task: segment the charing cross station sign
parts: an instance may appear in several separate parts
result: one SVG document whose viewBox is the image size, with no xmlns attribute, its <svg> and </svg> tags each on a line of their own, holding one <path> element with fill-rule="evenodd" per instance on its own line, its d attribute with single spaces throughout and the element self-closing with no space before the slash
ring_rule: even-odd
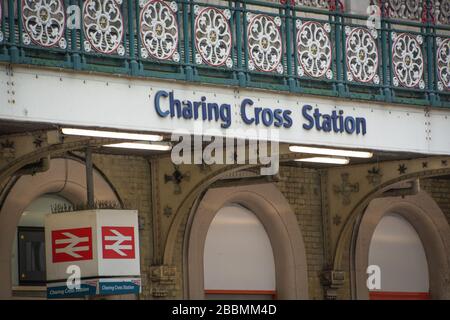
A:
<svg viewBox="0 0 450 320">
<path fill-rule="evenodd" d="M 275 136 L 277 141 L 286 143 L 405 152 L 414 152 L 426 154 L 450 154 L 450 111 L 445 109 L 337 99 L 252 89 L 239 89 L 201 84 L 159 80 L 114 78 L 97 75 L 65 73 L 61 71 L 41 70 L 36 75 L 36 70 L 19 67 L 15 68 L 12 76 L 7 74 L 5 66 L 0 66 L 0 91 L 9 92 L 11 83 L 15 83 L 13 100 L 9 95 L 0 95 L 0 118 L 12 120 L 131 131 L 170 133 L 181 131 L 192 134 L 241 138 L 258 138 L 261 131 L 276 132 L 268 135 L 268 140 Z"/>
<path fill-rule="evenodd" d="M 163 118 L 167 117 L 190 120 L 213 121 L 220 122 L 221 128 L 229 128 L 232 123 L 232 105 L 227 103 L 208 102 L 206 97 L 202 96 L 199 101 L 181 100 L 175 99 L 173 91 L 169 92 L 162 90 L 155 93 L 154 106 L 156 111 L 159 116 Z M 344 116 L 344 110 L 334 110 L 329 114 L 322 114 L 319 108 L 314 108 L 310 105 L 304 105 L 301 112 L 304 119 L 303 127 L 306 131 L 314 128 L 319 131 L 339 133 L 356 134 L 360 134 L 365 135 L 367 131 L 367 123 L 364 117 Z M 245 98 L 240 104 L 240 116 L 242 121 L 248 125 L 261 125 L 266 127 L 285 128 L 287 129 L 293 127 L 292 113 L 294 112 L 290 109 L 256 107 L 253 99 Z M 163 107 L 164 99 L 166 105 Z"/>
</svg>

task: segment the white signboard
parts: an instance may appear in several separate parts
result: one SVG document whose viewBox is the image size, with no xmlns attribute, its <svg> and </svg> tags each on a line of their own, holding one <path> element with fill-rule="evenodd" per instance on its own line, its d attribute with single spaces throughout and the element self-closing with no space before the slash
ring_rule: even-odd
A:
<svg viewBox="0 0 450 320">
<path fill-rule="evenodd" d="M 20 68 L 16 68 L 12 77 L 0 71 L 0 92 L 12 91 L 8 84 L 14 82 L 14 97 L 0 94 L 0 119 L 41 122 L 71 126 L 98 127 L 131 131 L 146 131 L 171 133 L 181 129 L 187 132 L 204 134 L 211 133 L 242 138 L 242 131 L 269 129 L 276 132 L 281 142 L 303 144 L 391 151 L 417 152 L 427 154 L 450 155 L 450 110 L 440 109 L 424 110 L 426 108 L 353 101 L 259 90 L 218 87 L 201 84 L 190 84 L 144 79 L 133 80 L 110 76 L 99 76 Z"/>
<path fill-rule="evenodd" d="M 73 270 L 73 266 L 79 267 L 81 279 L 96 277 L 140 276 L 139 241 L 137 211 L 125 210 L 91 210 L 70 213 L 48 214 L 45 219 L 46 266 L 47 270 L 47 281 L 65 281 L 72 274 L 67 270 Z"/>
</svg>

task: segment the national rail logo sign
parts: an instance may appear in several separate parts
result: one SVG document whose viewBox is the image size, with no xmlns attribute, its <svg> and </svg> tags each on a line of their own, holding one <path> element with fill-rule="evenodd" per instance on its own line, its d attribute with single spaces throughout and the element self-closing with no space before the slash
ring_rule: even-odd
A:
<svg viewBox="0 0 450 320">
<path fill-rule="evenodd" d="M 65 283 L 68 279 L 67 267 L 74 266 L 79 267 L 81 280 L 105 278 L 129 277 L 140 278 L 139 229 L 138 214 L 136 210 L 95 209 L 57 214 L 47 214 L 45 218 L 45 224 L 47 280 L 50 284 Z"/>
<path fill-rule="evenodd" d="M 122 227 L 102 226 L 102 247 L 103 259 L 135 259 L 135 246 L 134 231 L 134 227 Z"/>
<path fill-rule="evenodd" d="M 92 260 L 93 256 L 92 245 L 92 228 L 88 227 L 84 228 L 68 229 L 58 230 L 54 230 L 51 232 L 52 250 L 52 262 L 55 263 L 88 260 Z"/>
</svg>

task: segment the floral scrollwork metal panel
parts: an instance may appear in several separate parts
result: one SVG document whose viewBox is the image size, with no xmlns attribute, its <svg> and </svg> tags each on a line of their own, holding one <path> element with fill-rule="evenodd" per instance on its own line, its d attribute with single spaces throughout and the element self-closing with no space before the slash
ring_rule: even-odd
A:
<svg viewBox="0 0 450 320">
<path fill-rule="evenodd" d="M 443 39 L 437 37 L 436 42 L 438 46 L 436 58 L 436 61 L 438 73 L 438 89 L 441 91 L 446 90 L 450 90 L 450 38 Z"/>
<path fill-rule="evenodd" d="M 450 24 L 450 0 L 436 0 L 435 5 L 435 17 L 440 24 Z"/>
<path fill-rule="evenodd" d="M 194 10 L 196 15 L 194 31 L 195 29 L 195 44 L 197 52 L 196 57 L 196 63 L 199 64 L 205 63 L 211 66 L 219 67 L 225 65 L 229 68 L 233 67 L 233 62 L 231 58 L 232 38 L 232 34 L 230 25 L 228 21 L 231 17 L 231 13 L 229 9 L 222 10 L 212 7 L 201 8 L 196 5 Z"/>
<path fill-rule="evenodd" d="M 22 0 L 21 4 L 22 10 L 22 16 L 23 28 L 27 32 L 23 33 L 22 41 L 25 45 L 29 45 L 32 43 L 44 47 L 53 47 L 57 46 L 63 49 L 67 49 L 67 42 L 64 37 L 66 16 L 64 6 L 62 0 Z"/>
<path fill-rule="evenodd" d="M 379 55 L 376 40 L 378 36 L 376 28 L 371 33 L 368 29 L 359 27 L 353 28 L 347 26 L 345 29 L 346 37 L 347 35 L 346 44 L 347 76 L 348 81 L 354 81 L 366 83 L 371 82 L 379 85 L 380 79 L 378 73 Z"/>
<path fill-rule="evenodd" d="M 86 0 L 83 7 L 83 20 L 84 34 L 86 39 L 83 44 L 85 52 L 90 52 L 93 50 L 99 53 L 108 54 L 116 53 L 121 56 L 125 55 L 125 49 L 122 43 L 124 32 L 124 24 L 121 9 L 122 0 Z"/>
<path fill-rule="evenodd" d="M 247 13 L 247 22 L 248 20 L 247 35 L 248 48 L 249 56 L 248 67 L 250 71 L 256 70 L 264 72 L 271 72 L 275 71 L 281 74 L 285 71 L 284 70 L 282 63 L 283 46 L 280 28 L 281 24 L 281 20 L 278 16 L 274 18 L 268 15 Z"/>
<path fill-rule="evenodd" d="M 385 0 L 384 4 L 387 10 L 386 11 L 389 17 L 396 19 L 421 20 L 422 16 L 423 5 L 422 0 Z"/>
<path fill-rule="evenodd" d="M 172 60 L 176 62 L 180 62 L 180 55 L 178 51 L 179 33 L 176 15 L 178 10 L 178 6 L 176 2 L 167 3 L 160 0 L 154 0 L 146 2 L 141 0 L 140 31 L 141 40 L 143 45 L 141 49 L 141 57 L 145 59 L 149 57 L 160 60 Z"/>
<path fill-rule="evenodd" d="M 0 26 L 2 22 L 2 5 L 0 2 Z M 3 42 L 4 38 L 3 32 L 0 29 L 0 43 Z"/>
<path fill-rule="evenodd" d="M 311 21 L 305 22 L 298 20 L 296 21 L 297 33 L 297 56 L 299 64 L 297 72 L 299 76 L 307 76 L 315 78 L 321 78 L 325 76 L 329 79 L 332 79 L 333 73 L 331 69 L 332 55 L 332 49 L 329 34 L 331 30 L 331 26 L 327 23 L 323 24 Z"/>
<path fill-rule="evenodd" d="M 329 0 L 298 0 L 294 2 L 297 5 L 311 7 L 322 9 L 328 9 L 329 7 Z"/>
<path fill-rule="evenodd" d="M 393 43 L 392 48 L 392 61 L 394 73 L 393 80 L 394 87 L 400 85 L 404 87 L 411 88 L 419 87 L 421 89 L 425 89 L 425 83 L 423 79 L 424 67 L 424 60 L 421 46 L 423 42 L 422 36 L 403 33 L 398 34 L 394 32 L 392 36 Z"/>
</svg>

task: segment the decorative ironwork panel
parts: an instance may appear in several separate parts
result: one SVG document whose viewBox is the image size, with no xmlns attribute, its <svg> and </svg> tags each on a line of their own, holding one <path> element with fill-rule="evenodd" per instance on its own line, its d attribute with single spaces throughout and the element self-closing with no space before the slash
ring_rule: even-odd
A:
<svg viewBox="0 0 450 320">
<path fill-rule="evenodd" d="M 178 5 L 174 2 L 167 4 L 166 2 L 159 0 L 153 0 L 146 3 L 144 1 L 140 1 L 141 10 L 140 21 L 140 32 L 141 40 L 144 46 L 141 50 L 141 56 L 145 59 L 149 57 L 160 60 L 172 60 L 176 62 L 180 62 L 180 55 L 177 50 L 179 38 L 179 33 L 176 15 L 175 15 L 178 10 Z"/>
<path fill-rule="evenodd" d="M 376 29 L 369 31 L 368 29 L 359 27 L 353 28 L 347 26 L 345 29 L 346 37 L 347 35 L 346 44 L 347 78 L 350 81 L 356 81 L 365 83 L 372 82 L 379 85 L 380 79 L 378 73 L 379 58 L 378 49 L 376 41 L 378 34 Z"/>
<path fill-rule="evenodd" d="M 125 49 L 122 43 L 124 32 L 124 26 L 123 19 L 120 7 L 122 3 L 122 0 L 86 0 L 83 7 L 83 18 L 84 32 L 86 40 L 84 42 L 84 50 L 87 52 L 94 50 L 99 53 L 108 54 L 116 53 L 122 56 L 125 54 Z"/>
<path fill-rule="evenodd" d="M 436 0 L 435 5 L 435 11 L 434 15 L 438 23 L 445 24 L 450 24 L 450 0 Z"/>
<path fill-rule="evenodd" d="M 2 4 L 0 1 L 0 25 L 1 27 L 2 19 Z M 4 38 L 3 32 L 0 29 L 0 43 L 3 42 Z"/>
<path fill-rule="evenodd" d="M 51 47 L 58 46 L 63 49 L 67 49 L 67 43 L 65 38 L 63 37 L 65 29 L 65 23 L 66 19 L 64 6 L 62 0 L 22 0 L 22 16 L 23 26 L 26 33 L 23 33 L 22 40 L 25 45 L 29 45 L 32 42 L 37 45 L 44 47 Z"/>
<path fill-rule="evenodd" d="M 443 39 L 437 37 L 436 42 L 438 46 L 436 58 L 436 61 L 438 73 L 438 89 L 441 91 L 450 89 L 450 38 Z"/>
<path fill-rule="evenodd" d="M 296 5 L 312 7 L 322 9 L 328 9 L 329 7 L 329 0 L 298 0 L 294 1 Z"/>
<path fill-rule="evenodd" d="M 390 18 L 399 19 L 417 20 L 421 20 L 422 17 L 423 3 L 424 0 L 384 0 L 385 11 Z"/>
<path fill-rule="evenodd" d="M 225 65 L 229 68 L 233 67 L 233 62 L 231 58 L 232 38 L 231 28 L 228 21 L 231 17 L 231 12 L 227 9 L 223 11 L 213 7 L 207 7 L 202 9 L 198 6 L 195 6 L 195 12 L 196 16 L 195 25 L 195 43 L 197 52 L 196 57 L 196 63 L 199 64 L 205 63 L 216 67 Z"/>
<path fill-rule="evenodd" d="M 331 28 L 330 23 L 322 24 L 317 22 L 309 21 L 304 23 L 300 20 L 296 20 L 297 34 L 297 55 L 299 64 L 297 72 L 300 77 L 305 75 L 315 78 L 320 78 L 325 76 L 329 79 L 333 78 L 333 73 L 331 69 L 332 55 L 332 48 L 329 35 Z"/>
<path fill-rule="evenodd" d="M 204 82 L 212 84 L 278 90 L 285 92 L 333 96 L 340 98 L 450 108 L 450 0 L 371 0 L 369 4 L 374 4 L 372 18 L 379 18 L 375 24 L 382 23 L 376 29 L 366 25 L 366 16 L 343 10 L 343 0 L 216 1 L 143 0 L 0 0 L 0 61 L 31 64 L 41 66 L 147 77 L 170 78 L 191 82 Z M 72 13 L 81 15 L 76 22 Z M 79 4 L 79 9 L 70 6 Z"/>
<path fill-rule="evenodd" d="M 247 13 L 248 26 L 247 30 L 249 59 L 248 64 L 248 68 L 252 71 L 256 69 L 265 72 L 271 72 L 276 71 L 281 74 L 285 71 L 281 62 L 283 51 L 283 46 L 280 28 L 281 24 L 281 20 L 278 16 L 274 18 L 268 15 Z"/>
<path fill-rule="evenodd" d="M 392 36 L 393 43 L 392 48 L 392 60 L 394 72 L 393 83 L 395 87 L 401 85 L 408 88 L 413 88 L 418 87 L 421 89 L 425 89 L 425 83 L 423 79 L 424 67 L 424 60 L 421 46 L 423 41 L 422 36 L 405 33 L 398 34 L 394 32 Z"/>
</svg>

